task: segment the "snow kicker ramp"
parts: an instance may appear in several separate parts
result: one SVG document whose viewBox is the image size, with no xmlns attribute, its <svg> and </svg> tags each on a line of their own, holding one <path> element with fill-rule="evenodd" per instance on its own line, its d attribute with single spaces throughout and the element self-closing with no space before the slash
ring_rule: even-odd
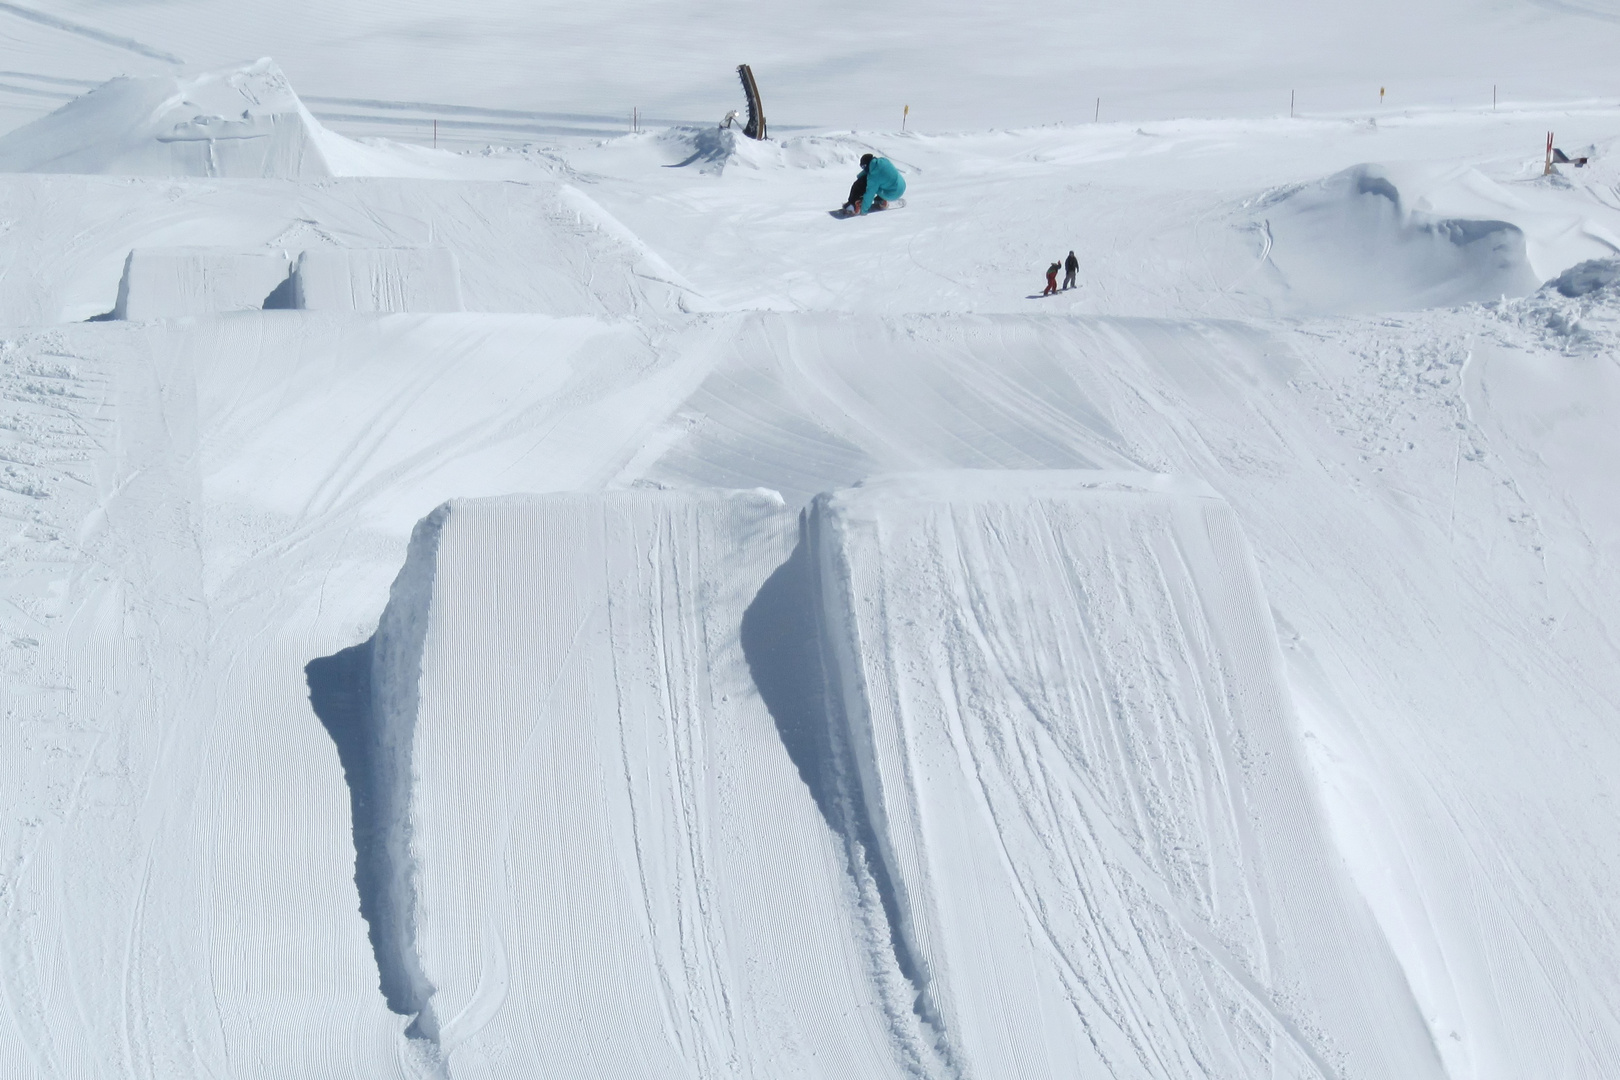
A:
<svg viewBox="0 0 1620 1080">
<path fill-rule="evenodd" d="M 112 315 L 116 319 L 145 319 L 277 308 L 359 313 L 438 313 L 463 310 L 458 263 L 452 251 L 443 248 L 315 249 L 303 251 L 292 261 L 284 250 L 237 251 L 211 248 L 136 248 L 127 257 Z"/>
<path fill-rule="evenodd" d="M 288 278 L 292 267 L 284 252 L 270 250 L 241 252 L 206 248 L 133 249 L 126 260 L 112 315 L 115 319 L 145 319 L 261 309 Z"/>
<path fill-rule="evenodd" d="M 772 493 L 642 491 L 453 501 L 421 524 L 375 640 L 374 710 L 393 765 L 370 804 L 386 812 L 392 874 L 367 909 L 392 913 L 372 928 L 382 971 L 425 1056 L 455 1077 L 518 1076 L 1310 1077 L 1331 1080 L 1439 1077 L 1439 1063 L 1399 970 L 1331 850 L 1305 778 L 1270 621 L 1247 549 L 1228 506 L 1202 486 L 1132 473 L 948 473 L 889 478 L 816 499 L 802 528 Z M 806 626 L 806 650 L 761 646 L 759 626 Z"/>
<path fill-rule="evenodd" d="M 738 635 L 745 609 L 794 544 L 796 518 L 771 494 L 678 495 L 651 491 L 602 496 L 541 496 L 452 502 L 420 526 L 378 633 L 374 684 L 384 739 L 408 757 L 392 775 L 412 777 L 408 820 L 396 823 L 392 843 L 403 865 L 389 906 L 404 916 L 380 966 L 415 986 L 418 1032 L 457 1080 L 486 1076 L 633 1077 L 875 1077 L 903 1075 L 879 992 L 872 950 L 861 945 L 840 849 L 801 782 L 752 681 Z"/>
<path fill-rule="evenodd" d="M 944 1058 L 958 1075 L 978 1077 L 1229 1077 L 1412 1078 L 1441 1076 L 1438 1059 L 1398 967 L 1340 866 L 1306 780 L 1271 623 L 1251 558 L 1230 508 L 1204 486 L 1125 473 L 953 473 L 890 478 L 816 499 L 809 522 L 821 583 L 825 641 L 863 795 L 893 889 L 902 958 L 918 983 L 920 1013 L 941 1033 Z"/>
</svg>

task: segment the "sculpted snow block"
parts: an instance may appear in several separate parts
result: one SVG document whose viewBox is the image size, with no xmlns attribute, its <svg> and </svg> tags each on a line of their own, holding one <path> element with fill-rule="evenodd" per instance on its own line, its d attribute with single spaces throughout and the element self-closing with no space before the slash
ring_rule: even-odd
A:
<svg viewBox="0 0 1620 1080">
<path fill-rule="evenodd" d="M 362 249 L 316 248 L 300 253 L 293 276 L 295 304 L 299 309 L 367 313 L 401 312 L 422 313 L 455 312 L 464 310 L 459 269 L 454 253 L 444 248 L 380 248 Z"/>
<path fill-rule="evenodd" d="M 384 625 L 420 631 L 419 663 L 393 665 L 397 686 L 376 691 L 411 719 L 408 837 L 415 916 L 410 922 L 444 1064 L 453 1076 L 754 1077 L 903 1076 L 889 1018 L 874 986 L 874 954 L 864 946 L 844 850 L 819 811 L 750 675 L 741 637 L 745 613 L 796 545 L 797 522 L 773 493 L 633 492 L 452 501 L 433 517 L 437 543 L 414 545 L 411 558 L 433 560 L 400 576 L 425 588 L 397 587 Z M 408 661 L 412 637 L 401 629 L 397 654 Z"/>
<path fill-rule="evenodd" d="M 113 314 L 118 319 L 143 319 L 279 308 L 358 313 L 435 313 L 463 311 L 459 266 L 453 252 L 443 248 L 305 249 L 292 262 L 282 250 L 244 252 L 201 247 L 134 249 L 126 261 Z"/>
<path fill-rule="evenodd" d="M 288 278 L 292 266 L 283 251 L 242 252 L 200 247 L 181 248 L 137 248 L 127 257 L 113 314 L 118 319 L 148 319 L 261 309 L 267 300 Z"/>
<path fill-rule="evenodd" d="M 876 841 L 894 887 L 900 935 L 922 992 L 920 1010 L 941 1034 L 960 1076 L 1161 1078 L 1286 1076 L 1343 1080 L 1440 1077 L 1438 1059 L 1398 967 L 1340 866 L 1307 782 L 1270 618 L 1251 558 L 1230 508 L 1204 486 L 1138 474 L 997 472 L 894 476 L 817 498 L 810 512 L 833 697 L 844 712 Z"/>
</svg>

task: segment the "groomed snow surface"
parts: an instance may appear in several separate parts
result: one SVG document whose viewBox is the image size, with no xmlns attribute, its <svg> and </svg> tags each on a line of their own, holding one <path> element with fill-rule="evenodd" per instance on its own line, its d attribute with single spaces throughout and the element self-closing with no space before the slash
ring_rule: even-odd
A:
<svg viewBox="0 0 1620 1080">
<path fill-rule="evenodd" d="M 0 586 L 0 1075 L 7 1077 L 561 1077 L 1272 1080 L 1602 1080 L 1620 1073 L 1620 566 L 1620 427 L 1620 173 L 1607 160 L 1620 112 L 1610 107 L 1053 127 L 954 135 L 793 133 L 763 144 L 706 125 L 461 152 L 345 138 L 316 119 L 271 60 L 215 71 L 141 70 L 0 137 Z M 908 176 L 907 208 L 848 222 L 831 218 L 864 151 L 886 152 Z M 28 24 L 168 65 L 163 49 L 40 14 Z M 1593 164 L 1543 177 L 1539 141 L 1556 122 Z M 1081 287 L 1039 298 L 1042 269 L 1074 247 Z"/>
</svg>

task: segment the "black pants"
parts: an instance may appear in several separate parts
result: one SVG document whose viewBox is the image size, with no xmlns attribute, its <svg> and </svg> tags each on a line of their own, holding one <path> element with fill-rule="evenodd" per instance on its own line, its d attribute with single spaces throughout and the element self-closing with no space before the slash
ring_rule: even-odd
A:
<svg viewBox="0 0 1620 1080">
<path fill-rule="evenodd" d="M 865 194 L 867 183 L 867 175 L 863 172 L 856 179 L 850 190 L 846 205 L 853 205 L 858 208 Z"/>
</svg>

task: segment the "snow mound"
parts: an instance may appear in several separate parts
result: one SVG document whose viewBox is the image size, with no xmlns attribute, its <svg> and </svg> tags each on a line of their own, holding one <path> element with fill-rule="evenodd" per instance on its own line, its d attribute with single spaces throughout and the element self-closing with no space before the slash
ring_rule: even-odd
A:
<svg viewBox="0 0 1620 1080">
<path fill-rule="evenodd" d="M 893 883 L 900 941 L 920 989 L 919 1008 L 939 1032 L 960 1076 L 1156 1076 L 1440 1077 L 1440 1064 L 1400 969 L 1340 864 L 1308 780 L 1267 604 L 1242 533 L 1228 505 L 1202 484 L 1131 473 L 951 473 L 889 477 L 818 498 L 809 514 L 833 669 L 882 863 Z"/>
<path fill-rule="evenodd" d="M 417 1029 L 434 1038 L 452 1075 L 499 1075 L 502 1060 L 535 1075 L 884 1077 L 904 1075 L 876 982 L 887 938 L 869 948 L 858 930 L 842 849 L 818 812 L 750 675 L 745 614 L 796 544 L 797 520 L 774 493 L 633 492 L 453 501 L 436 516 L 435 543 L 414 545 L 402 578 L 422 587 L 396 588 L 384 624 L 422 627 L 421 646 L 378 677 L 377 700 L 402 701 L 400 737 L 410 739 L 409 851 L 391 880 L 414 883 L 411 951 L 432 994 Z M 785 663 L 815 652 L 813 634 Z"/>
<path fill-rule="evenodd" d="M 1609 258 L 1589 260 L 1575 265 L 1551 280 L 1530 296 L 1505 302 L 1492 308 L 1497 318 L 1528 333 L 1546 347 L 1569 353 L 1593 354 L 1613 351 L 1620 346 L 1620 259 Z"/>
<path fill-rule="evenodd" d="M 716 174 L 722 173 L 727 166 L 739 157 L 739 144 L 755 141 L 742 136 L 734 129 L 702 126 L 682 126 L 668 129 L 653 138 L 659 152 L 666 160 L 665 165 L 674 168 L 695 168 L 698 172 Z"/>
<path fill-rule="evenodd" d="M 46 116 L 0 138 L 0 171 L 118 175 L 304 179 L 353 173 L 356 161 L 374 164 L 379 151 L 353 143 L 324 129 L 305 107 L 278 66 L 267 57 L 250 65 L 186 76 L 119 77 L 109 81 Z"/>
<path fill-rule="evenodd" d="M 1580 298 L 1611 287 L 1620 281 L 1620 259 L 1606 258 L 1585 261 L 1569 268 L 1547 283 L 1543 288 L 1555 291 L 1566 298 Z"/>
<path fill-rule="evenodd" d="M 1526 295 L 1539 285 L 1527 258 L 1525 236 L 1520 227 L 1505 221 L 1441 217 L 1408 207 L 1386 171 L 1377 165 L 1358 165 L 1319 182 L 1288 189 L 1263 203 L 1259 215 L 1269 260 L 1280 278 L 1284 304 L 1302 313 L 1362 313 L 1414 310 Z"/>
<path fill-rule="evenodd" d="M 822 136 L 797 136 L 782 140 L 753 140 L 734 128 L 680 126 L 667 129 L 650 137 L 665 166 L 677 168 L 695 168 L 700 172 L 719 174 L 729 167 L 739 167 L 753 170 L 843 168 L 858 170 L 860 154 L 875 149 L 859 139 Z M 606 145 L 606 149 L 631 148 L 645 136 L 630 136 Z"/>
</svg>

